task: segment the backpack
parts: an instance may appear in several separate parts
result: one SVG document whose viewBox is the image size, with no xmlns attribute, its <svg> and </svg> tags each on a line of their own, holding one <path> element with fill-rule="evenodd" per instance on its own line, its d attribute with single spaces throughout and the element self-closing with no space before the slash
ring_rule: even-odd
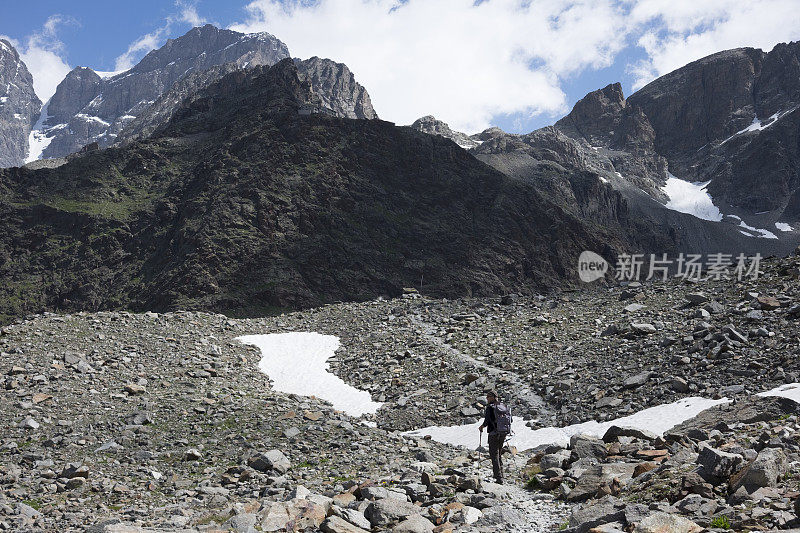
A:
<svg viewBox="0 0 800 533">
<path fill-rule="evenodd" d="M 511 433 L 512 423 L 513 419 L 509 408 L 505 404 L 497 402 L 493 406 L 496 428 L 496 432 L 499 434 L 505 434 L 507 435 Z"/>
</svg>

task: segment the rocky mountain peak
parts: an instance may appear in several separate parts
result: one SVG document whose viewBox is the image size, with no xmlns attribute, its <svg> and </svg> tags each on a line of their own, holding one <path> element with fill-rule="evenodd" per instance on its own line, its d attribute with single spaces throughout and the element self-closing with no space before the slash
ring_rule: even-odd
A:
<svg viewBox="0 0 800 533">
<path fill-rule="evenodd" d="M 431 115 L 427 115 L 416 120 L 410 127 L 424 133 L 441 136 L 451 140 L 463 148 L 468 149 L 478 146 L 480 142 L 475 140 L 468 135 L 464 133 L 452 130 L 447 123 L 437 119 Z"/>
<path fill-rule="evenodd" d="M 364 87 L 357 83 L 353 74 L 346 65 L 315 57 L 308 60 L 294 59 L 293 74 L 306 83 L 309 94 L 302 99 L 307 103 L 309 111 L 326 112 L 342 118 L 359 119 L 370 119 L 377 118 L 377 114 L 372 107 L 369 95 Z M 146 137 L 169 122 L 184 101 L 199 94 L 227 75 L 242 69 L 234 63 L 227 63 L 202 71 L 192 72 L 174 84 L 172 88 L 141 112 L 138 117 L 127 123 L 117 138 L 116 144 L 124 145 L 134 140 Z M 288 65 L 282 65 L 282 69 L 288 72 Z"/>
<path fill-rule="evenodd" d="M 164 46 L 149 53 L 135 66 L 128 71 L 103 79 L 89 68 L 75 68 L 57 88 L 48 110 L 48 118 L 40 135 L 46 139 L 41 157 L 46 158 L 61 157 L 75 152 L 94 141 L 101 147 L 112 145 L 123 129 L 178 82 L 193 73 L 201 72 L 222 65 L 231 64 L 241 68 L 273 64 L 290 56 L 286 45 L 268 33 L 246 34 L 207 25 L 191 30 L 181 37 L 169 40 Z"/>
<path fill-rule="evenodd" d="M 340 117 L 358 119 L 374 119 L 379 117 L 373 107 L 368 93 L 365 88 L 358 83 L 349 68 L 344 64 L 321 58 L 315 56 L 306 60 L 295 60 L 299 76 L 309 82 L 313 91 L 321 98 L 323 106 L 330 110 Z"/>
<path fill-rule="evenodd" d="M 35 92 L 33 86 L 33 79 L 25 64 L 20 57 L 17 51 L 9 41 L 0 39 L 0 167 L 17 166 L 23 164 L 27 154 L 28 138 L 31 128 L 36 121 L 42 104 Z"/>
<path fill-rule="evenodd" d="M 570 113 L 554 125 L 568 135 L 575 138 L 583 138 L 592 146 L 599 146 L 618 149 L 625 148 L 639 151 L 652 149 L 653 131 L 646 117 L 638 107 L 627 105 L 620 83 L 613 83 L 602 89 L 591 92 L 577 102 Z"/>
<path fill-rule="evenodd" d="M 216 65 L 234 61 L 242 65 L 248 62 L 254 64 L 273 64 L 278 60 L 289 56 L 289 51 L 285 44 L 275 37 L 268 33 L 245 34 L 230 30 L 217 28 L 210 24 L 194 28 L 179 38 L 169 40 L 161 47 L 148 53 L 129 73 L 144 73 L 186 63 L 194 70 L 201 70 Z"/>
<path fill-rule="evenodd" d="M 48 107 L 49 122 L 55 124 L 67 122 L 82 109 L 88 105 L 100 93 L 103 80 L 93 69 L 85 67 L 77 67 L 71 71 L 67 75 L 58 86 L 56 92 L 50 100 Z"/>
<path fill-rule="evenodd" d="M 477 134 L 473 136 L 475 139 L 484 142 L 507 134 L 501 128 L 497 127 L 490 127 Z"/>
</svg>

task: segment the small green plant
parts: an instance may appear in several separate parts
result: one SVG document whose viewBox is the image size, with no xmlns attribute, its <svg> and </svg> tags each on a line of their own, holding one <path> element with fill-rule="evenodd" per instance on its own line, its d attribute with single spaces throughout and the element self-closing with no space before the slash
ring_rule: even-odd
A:
<svg viewBox="0 0 800 533">
<path fill-rule="evenodd" d="M 729 520 L 727 516 L 717 516 L 712 519 L 710 526 L 713 528 L 727 529 L 731 529 L 731 525 Z"/>
<path fill-rule="evenodd" d="M 537 478 L 536 477 L 532 477 L 526 482 L 525 487 L 526 489 L 532 491 L 537 490 L 539 487 L 539 482 Z"/>
<path fill-rule="evenodd" d="M 33 499 L 29 500 L 25 500 L 21 503 L 23 503 L 38 511 L 39 510 L 40 510 L 43 504 L 42 500 L 38 499 Z"/>
<path fill-rule="evenodd" d="M 567 529 L 569 525 L 569 522 L 563 522 L 558 528 L 559 531 L 562 531 Z"/>
</svg>

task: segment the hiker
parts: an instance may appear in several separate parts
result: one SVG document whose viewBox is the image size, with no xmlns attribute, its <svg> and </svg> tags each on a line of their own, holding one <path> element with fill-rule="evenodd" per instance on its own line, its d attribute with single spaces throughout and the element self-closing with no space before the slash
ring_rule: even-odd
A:
<svg viewBox="0 0 800 533">
<path fill-rule="evenodd" d="M 487 404 L 485 409 L 484 422 L 479 426 L 479 430 L 482 434 L 484 428 L 488 428 L 488 437 L 489 453 L 491 458 L 494 478 L 498 484 L 503 484 L 503 478 L 502 459 L 501 454 L 504 442 L 511 430 L 511 416 L 510 412 L 506 406 L 500 402 L 496 392 L 490 390 L 486 395 Z"/>
</svg>

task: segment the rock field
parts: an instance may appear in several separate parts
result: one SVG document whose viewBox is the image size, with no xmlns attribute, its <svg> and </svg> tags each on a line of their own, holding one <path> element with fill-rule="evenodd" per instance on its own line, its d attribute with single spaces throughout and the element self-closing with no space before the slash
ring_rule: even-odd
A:
<svg viewBox="0 0 800 533">
<path fill-rule="evenodd" d="M 401 299 L 337 304 L 268 318 L 236 319 L 205 313 L 138 314 L 119 312 L 35 315 L 2 328 L 0 338 L 0 531 L 401 531 L 637 531 L 700 531 L 706 528 L 749 530 L 797 527 L 799 411 L 792 400 L 754 397 L 755 393 L 800 380 L 800 256 L 763 261 L 760 279 L 610 285 L 537 297 L 432 300 L 410 289 Z M 510 475 L 506 486 L 491 484 L 487 454 L 402 435 L 403 431 L 428 426 L 478 422 L 486 388 L 496 388 L 532 427 L 611 419 L 688 396 L 727 397 L 735 402 L 709 410 L 662 435 L 614 427 L 602 438 L 574 436 L 568 450 L 553 446 L 506 455 Z M 331 371 L 384 404 L 377 414 L 354 419 L 319 400 L 276 392 L 257 367 L 261 352 L 234 340 L 241 335 L 310 331 L 340 336 L 341 346 L 329 363 Z"/>
</svg>

